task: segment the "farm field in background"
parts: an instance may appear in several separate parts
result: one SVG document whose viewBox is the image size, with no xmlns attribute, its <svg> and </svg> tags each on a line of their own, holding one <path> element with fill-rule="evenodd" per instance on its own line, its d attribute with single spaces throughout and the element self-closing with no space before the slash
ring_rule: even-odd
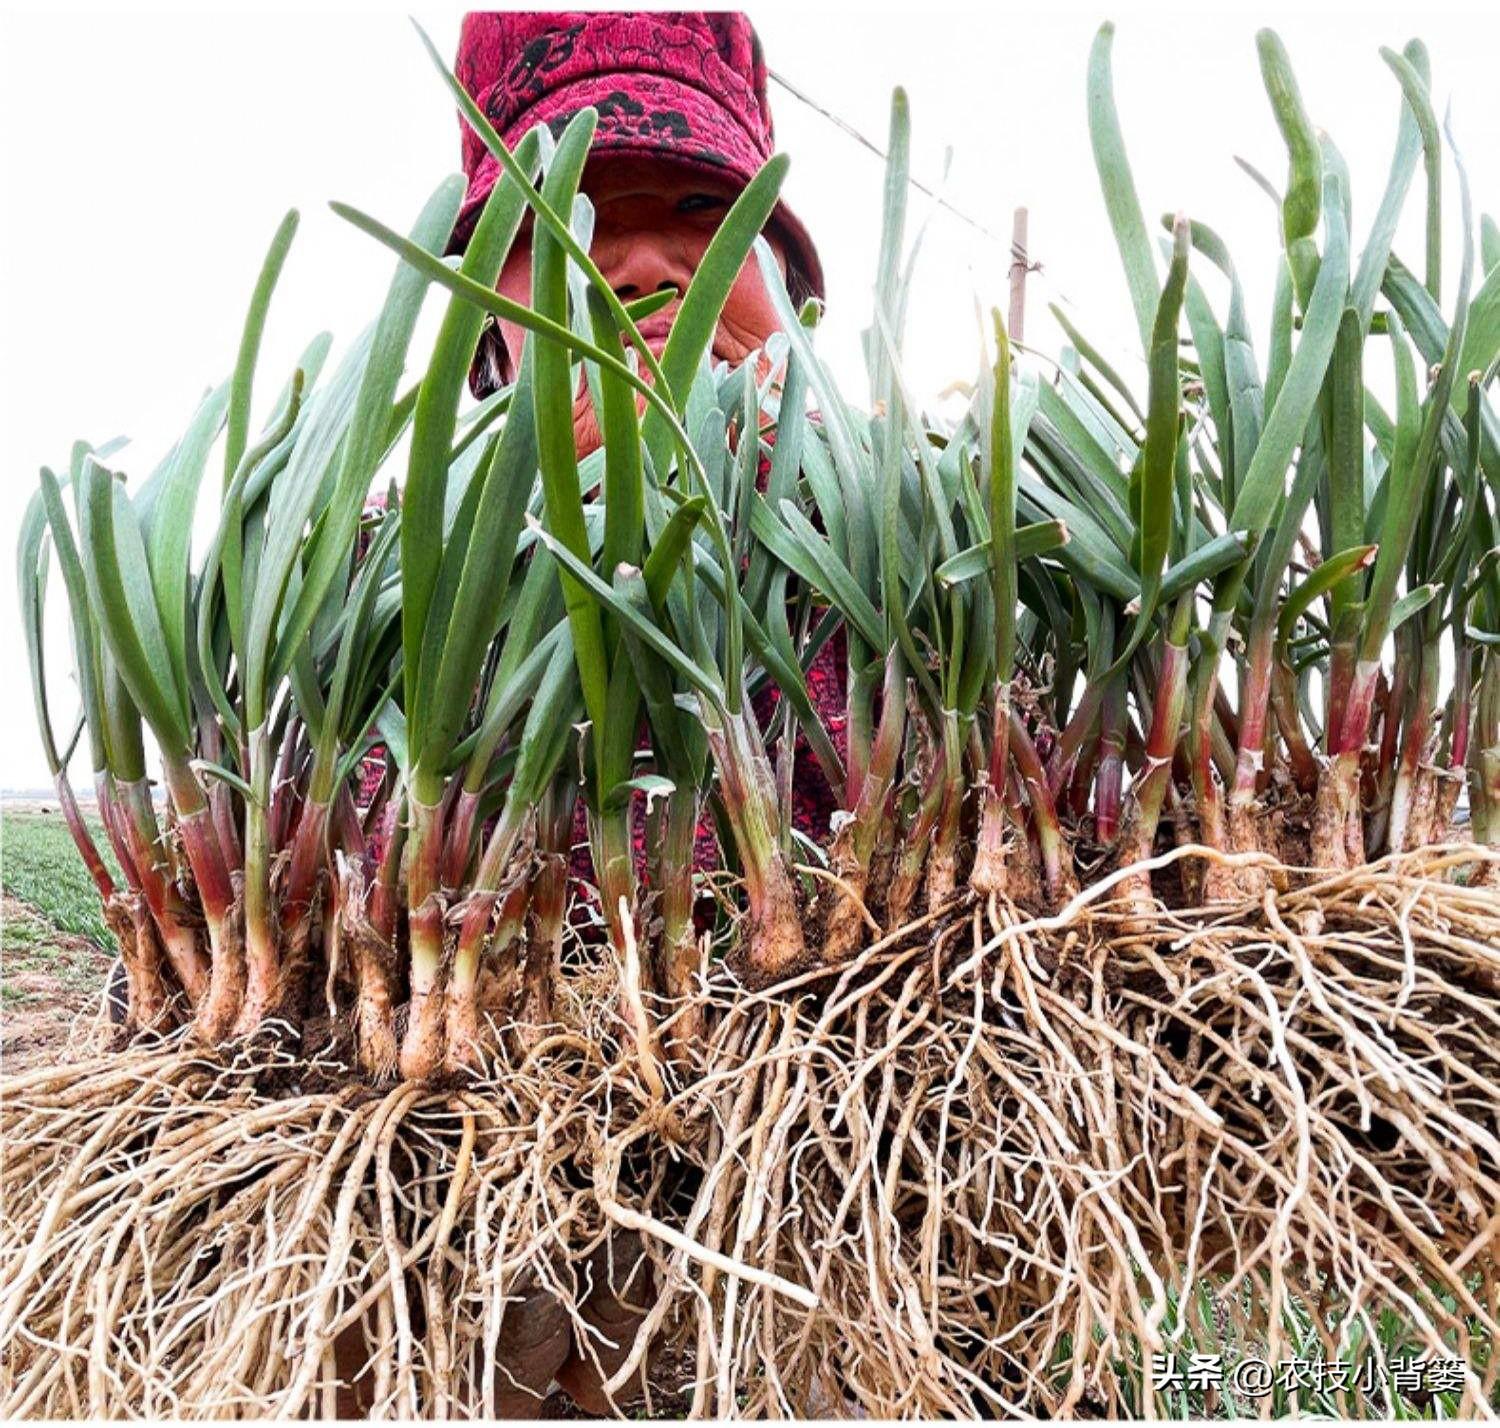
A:
<svg viewBox="0 0 1500 1428">
<path fill-rule="evenodd" d="M 83 938 L 114 955 L 115 943 L 101 915 L 97 891 L 80 861 L 66 825 L 53 804 L 33 803 L 0 807 L 0 884 L 6 896 L 25 902 L 60 932 Z M 107 864 L 116 877 L 119 871 L 95 816 L 85 819 L 102 845 Z"/>
<path fill-rule="evenodd" d="M 0 807 L 0 1012 L 0 1063 L 6 1072 L 16 1071 L 64 1048 L 100 1006 L 116 947 L 102 919 L 96 890 L 78 859 L 63 818 L 44 803 L 28 802 Z"/>
</svg>

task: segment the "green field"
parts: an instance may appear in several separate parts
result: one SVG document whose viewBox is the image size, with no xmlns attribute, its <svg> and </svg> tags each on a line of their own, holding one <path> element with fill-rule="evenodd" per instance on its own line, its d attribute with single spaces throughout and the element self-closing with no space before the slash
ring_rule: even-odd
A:
<svg viewBox="0 0 1500 1428">
<path fill-rule="evenodd" d="M 81 936 L 113 954 L 115 946 L 101 913 L 98 895 L 62 819 L 56 812 L 6 810 L 0 817 L 0 883 L 5 894 L 27 903 L 45 922 L 60 931 Z M 96 821 L 90 824 L 112 873 L 118 871 Z"/>
<path fill-rule="evenodd" d="M 43 917 L 24 905 L 19 912 L 13 902 L 0 925 L 0 1009 L 30 1010 L 43 1006 L 75 1007 L 96 998 L 109 973 L 113 947 L 106 951 L 87 938 L 63 936 Z"/>
</svg>

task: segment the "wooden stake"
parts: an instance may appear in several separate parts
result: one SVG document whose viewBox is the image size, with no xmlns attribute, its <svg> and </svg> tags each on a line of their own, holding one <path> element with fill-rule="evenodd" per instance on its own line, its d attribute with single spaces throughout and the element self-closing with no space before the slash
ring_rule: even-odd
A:
<svg viewBox="0 0 1500 1428">
<path fill-rule="evenodd" d="M 1023 206 L 1014 210 L 1011 251 L 1012 261 L 1009 271 L 1010 288 L 1009 339 L 1014 343 L 1021 343 L 1024 338 L 1024 317 L 1026 278 L 1031 266 L 1027 249 L 1028 223 L 1028 209 Z"/>
</svg>

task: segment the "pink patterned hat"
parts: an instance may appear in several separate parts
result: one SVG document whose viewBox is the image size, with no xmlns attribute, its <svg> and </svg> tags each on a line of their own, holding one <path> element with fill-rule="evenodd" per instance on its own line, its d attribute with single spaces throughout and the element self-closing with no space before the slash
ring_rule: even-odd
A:
<svg viewBox="0 0 1500 1428">
<path fill-rule="evenodd" d="M 591 151 L 657 155 L 745 185 L 774 153 L 774 134 L 767 94 L 767 69 L 758 37 L 745 14 L 709 12 L 510 12 L 470 12 L 463 21 L 455 74 L 510 148 L 536 123 L 547 123 L 557 135 L 578 110 L 592 105 L 600 116 Z M 462 123 L 463 163 L 469 186 L 455 234 L 459 245 L 465 241 L 495 181 L 500 167 L 471 126 Z M 820 298 L 825 290 L 817 251 L 801 222 L 781 202 L 770 222 L 785 244 L 789 262 Z"/>
</svg>

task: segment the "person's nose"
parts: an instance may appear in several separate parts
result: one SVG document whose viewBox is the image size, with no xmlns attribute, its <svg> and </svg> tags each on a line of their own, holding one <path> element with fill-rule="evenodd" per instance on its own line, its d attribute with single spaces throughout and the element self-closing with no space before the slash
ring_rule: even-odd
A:
<svg viewBox="0 0 1500 1428">
<path fill-rule="evenodd" d="M 669 243 L 661 233 L 636 231 L 611 237 L 604 242 L 595 244 L 595 258 L 603 275 L 623 301 L 636 299 L 660 290 L 675 288 L 681 293 L 685 291 L 693 274 L 692 267 L 678 245 Z"/>
</svg>

